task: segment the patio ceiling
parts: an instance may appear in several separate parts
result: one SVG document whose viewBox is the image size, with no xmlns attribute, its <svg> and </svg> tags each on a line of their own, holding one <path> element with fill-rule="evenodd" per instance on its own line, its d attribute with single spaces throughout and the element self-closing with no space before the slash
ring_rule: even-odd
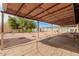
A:
<svg viewBox="0 0 79 59">
<path fill-rule="evenodd" d="M 6 3 L 8 4 L 3 4 L 5 8 L 6 5 L 6 10 L 3 12 L 10 14 L 22 17 L 35 20 L 40 21 L 47 22 L 53 24 L 64 25 L 68 25 L 75 24 L 76 23 L 75 18 L 73 4 L 69 3 Z"/>
</svg>

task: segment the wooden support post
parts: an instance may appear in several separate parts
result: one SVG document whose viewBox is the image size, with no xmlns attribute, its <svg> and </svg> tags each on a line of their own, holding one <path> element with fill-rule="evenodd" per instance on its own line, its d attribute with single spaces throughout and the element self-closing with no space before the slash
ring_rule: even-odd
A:
<svg viewBox="0 0 79 59">
<path fill-rule="evenodd" d="M 38 24 L 37 29 L 37 37 L 36 44 L 37 42 L 36 46 L 38 51 L 38 47 L 39 35 L 39 21 L 37 21 L 37 26 Z"/>
<path fill-rule="evenodd" d="M 54 24 L 52 24 L 52 33 L 51 37 L 53 37 L 54 33 L 55 35 L 56 33 L 55 34 L 53 28 L 54 30 Z M 50 51 L 51 51 L 50 55 L 52 56 L 53 51 L 52 47 L 50 47 Z"/>
<path fill-rule="evenodd" d="M 39 30 L 40 32 L 39 27 L 39 20 L 38 22 L 38 30 L 37 28 L 38 32 L 38 40 L 39 38 Z"/>
<path fill-rule="evenodd" d="M 36 48 L 38 54 L 39 51 L 38 46 L 39 34 L 39 21 L 37 21 L 37 33 L 36 44 Z"/>
<path fill-rule="evenodd" d="M 3 50 L 4 46 L 4 39 L 3 41 L 4 37 L 3 39 L 4 35 L 4 13 L 2 11 L 1 15 L 2 19 L 1 26 L 1 50 Z"/>
</svg>

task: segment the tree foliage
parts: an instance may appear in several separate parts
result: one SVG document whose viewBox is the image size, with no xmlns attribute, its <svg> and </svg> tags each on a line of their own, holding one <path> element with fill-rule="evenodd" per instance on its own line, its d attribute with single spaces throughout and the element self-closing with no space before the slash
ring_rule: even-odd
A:
<svg viewBox="0 0 79 59">
<path fill-rule="evenodd" d="M 16 22 L 16 18 L 9 16 L 8 19 L 8 24 L 11 29 L 17 29 L 18 27 L 17 23 Z"/>
<path fill-rule="evenodd" d="M 36 28 L 36 23 L 34 21 L 25 19 L 26 18 L 17 17 L 13 17 L 9 16 L 8 21 L 9 26 L 11 29 L 15 29 L 19 30 L 17 31 L 22 30 L 22 32 L 32 32 L 32 29 Z"/>
</svg>

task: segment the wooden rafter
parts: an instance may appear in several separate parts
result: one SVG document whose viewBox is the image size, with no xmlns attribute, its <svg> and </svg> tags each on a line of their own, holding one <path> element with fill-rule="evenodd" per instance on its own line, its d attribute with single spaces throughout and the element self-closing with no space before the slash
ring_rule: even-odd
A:
<svg viewBox="0 0 79 59">
<path fill-rule="evenodd" d="M 43 18 L 49 20 L 49 21 L 53 21 L 49 19 L 57 18 L 58 17 L 63 15 L 67 15 L 73 11 L 71 9 L 68 9 L 68 10 L 59 13 L 59 14 L 55 14 L 49 17 Z M 64 14 L 63 12 L 65 12 Z M 66 13 L 66 14 L 65 14 Z"/>
<path fill-rule="evenodd" d="M 71 4 L 68 5 L 64 7 L 54 11 L 51 13 L 46 14 L 40 17 L 39 19 L 46 16 L 50 14 L 52 14 L 65 8 L 69 7 Z"/>
<path fill-rule="evenodd" d="M 22 4 L 18 10 L 17 11 L 15 15 L 17 15 L 17 14 L 21 9 L 24 5 L 26 3 L 22 3 Z"/>
<path fill-rule="evenodd" d="M 40 4 L 33 9 L 24 16 L 25 17 L 35 10 L 43 4 L 42 2 L 41 4 Z"/>
<path fill-rule="evenodd" d="M 63 20 L 64 23 L 64 19 L 70 18 L 71 17 L 72 18 L 74 16 L 67 16 L 69 17 L 64 17 L 64 18 L 53 21 L 48 21 L 51 22 L 55 22 L 53 23 L 60 22 Z"/>
<path fill-rule="evenodd" d="M 60 5 L 58 4 L 60 3 L 56 4 L 52 6 L 51 6 L 47 9 L 39 13 L 32 17 L 35 17 L 45 12 L 58 5 Z"/>
<path fill-rule="evenodd" d="M 56 20 L 64 19 L 64 18 L 69 16 L 69 17 L 75 14 L 73 14 L 74 11 L 73 11 L 73 7 L 71 3 L 70 4 L 58 4 L 59 3 L 51 4 L 50 6 L 49 4 L 46 4 L 45 7 L 42 4 L 44 4 L 44 3 L 34 4 L 34 5 L 32 4 L 32 5 L 27 4 L 26 6 L 28 5 L 28 7 L 25 7 L 23 6 L 24 8 L 21 9 L 21 8 L 19 9 L 20 6 L 16 4 L 14 4 L 12 5 L 14 8 L 16 8 L 16 9 L 11 8 L 11 9 L 8 9 L 6 8 L 7 10 L 6 10 L 6 13 L 13 14 L 14 15 L 16 14 L 16 16 L 23 17 L 23 18 L 33 19 L 33 20 L 37 20 L 37 21 L 43 21 L 43 22 L 54 23 L 54 24 L 57 24 L 57 23 L 54 23 L 54 21 L 53 21 L 54 18 Z M 77 12 L 79 12 L 78 10 L 78 5 L 77 5 L 76 10 L 75 10 L 77 14 L 76 14 L 78 16 L 79 14 Z M 9 6 L 9 4 L 8 4 L 8 8 L 10 8 L 11 6 Z M 17 7 L 13 5 L 17 5 Z M 39 8 L 42 8 L 41 10 Z M 72 19 L 72 21 L 75 19 Z M 29 7 L 31 6 L 32 8 Z M 46 7 L 46 5 L 48 6 Z M 24 12 L 23 10 L 25 10 Z M 70 10 L 72 10 L 71 12 Z M 21 13 L 20 11 L 22 11 Z M 41 6 L 43 6 L 41 7 Z M 17 8 L 17 7 L 19 7 Z M 44 9 L 44 8 L 46 8 Z M 57 8 L 55 9 L 55 8 Z M 18 11 L 18 10 L 20 10 Z M 38 11 L 36 12 L 36 11 Z M 67 14 L 65 15 L 65 14 Z M 68 14 L 70 14 L 68 15 Z M 28 9 L 27 8 L 28 8 Z M 27 9 L 27 10 L 26 10 Z M 77 11 L 76 10 L 77 10 Z M 70 12 L 69 11 L 70 11 Z M 17 13 L 16 13 L 17 12 Z M 19 12 L 20 12 L 20 13 Z M 24 13 L 25 12 L 25 13 Z M 68 12 L 69 12 L 69 13 Z M 62 21 L 63 21 L 63 20 Z M 63 23 L 63 22 L 62 22 Z M 74 22 L 73 23 L 74 23 Z"/>
</svg>

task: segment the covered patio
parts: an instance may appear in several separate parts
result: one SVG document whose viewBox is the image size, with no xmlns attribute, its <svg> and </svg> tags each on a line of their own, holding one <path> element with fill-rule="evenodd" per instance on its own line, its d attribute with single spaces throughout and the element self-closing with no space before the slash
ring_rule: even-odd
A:
<svg viewBox="0 0 79 59">
<path fill-rule="evenodd" d="M 34 54 L 39 55 L 68 55 L 66 54 L 73 55 L 79 55 L 79 50 L 78 52 L 79 47 L 78 43 L 79 44 L 78 40 L 79 38 L 79 24 L 78 26 L 79 18 L 78 20 L 79 13 L 78 15 L 79 4 L 67 3 L 4 3 L 3 6 L 3 11 L 1 11 L 2 16 L 1 35 L 1 50 L 4 50 L 5 49 L 5 45 L 10 45 L 8 44 L 7 43 L 9 41 L 5 40 L 6 38 L 4 40 L 4 16 L 5 12 L 7 14 L 9 14 L 25 18 L 35 20 L 37 21 L 38 25 L 37 31 L 39 31 L 35 34 L 35 33 L 31 35 L 35 35 L 37 36 L 35 37 L 32 36 L 34 40 L 32 42 L 30 38 L 30 42 L 29 39 L 28 39 L 26 43 L 25 40 L 26 41 L 27 38 L 23 37 L 25 38 L 21 37 L 21 39 L 19 38 L 18 38 L 21 42 L 23 39 L 23 43 L 25 42 L 26 45 L 27 42 L 27 45 L 26 48 L 28 46 L 29 48 L 28 44 L 33 47 L 34 47 L 34 49 L 35 53 L 32 55 L 36 55 Z M 53 28 L 52 28 L 52 32 L 48 32 L 50 33 L 48 36 L 48 33 L 44 33 L 43 36 L 41 32 L 40 33 L 39 25 L 39 21 L 40 21 L 52 24 L 53 27 L 53 23 L 54 24 L 61 26 L 59 29 L 62 29 L 60 28 L 64 26 L 71 27 L 77 27 L 77 30 L 73 33 L 59 33 L 59 32 L 54 35 Z M 44 39 L 43 37 L 47 34 L 47 35 Z M 17 40 L 17 42 L 18 44 L 15 45 L 17 45 L 20 43 L 18 43 L 19 41 Z M 25 52 L 23 55 L 27 55 Z M 7 41 L 6 43 L 7 44 L 3 44 L 6 42 L 5 41 Z M 16 35 L 15 37 L 14 39 L 16 40 L 15 38 L 16 38 Z M 16 43 L 12 44 L 14 45 Z M 18 54 L 13 54 L 16 55 Z M 22 36 L 21 34 L 20 36 Z M 8 51 L 7 49 L 6 51 Z M 24 51 L 26 51 L 25 49 Z M 28 53 L 30 53 L 29 51 Z M 29 34 L 28 35 L 29 37 Z M 47 51 L 49 52 L 46 52 Z M 7 52 L 6 53 L 7 55 Z"/>
</svg>

